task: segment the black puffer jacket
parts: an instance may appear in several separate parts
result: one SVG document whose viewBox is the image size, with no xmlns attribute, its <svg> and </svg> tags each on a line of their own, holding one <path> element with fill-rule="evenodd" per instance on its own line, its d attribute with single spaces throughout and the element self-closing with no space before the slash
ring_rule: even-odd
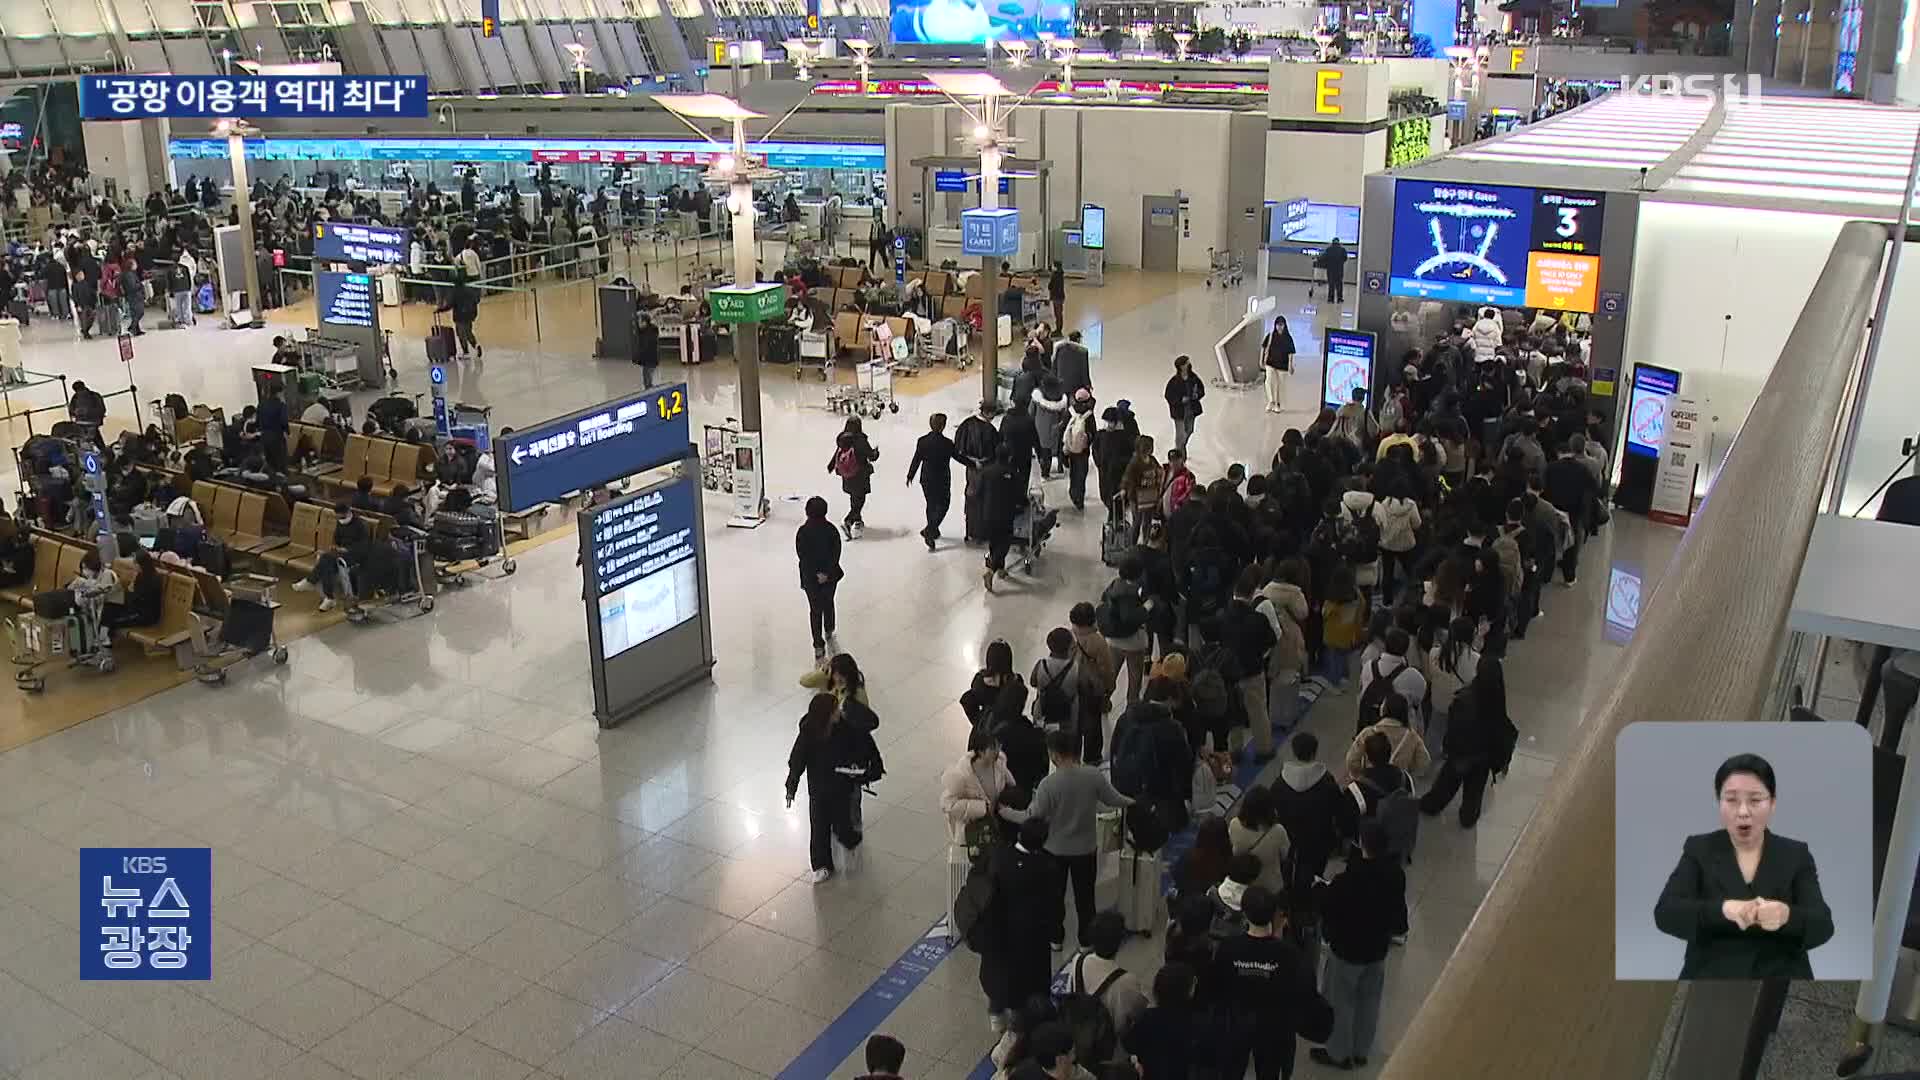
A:
<svg viewBox="0 0 1920 1080">
<path fill-rule="evenodd" d="M 828 471 L 840 475 L 837 466 L 841 451 L 851 449 L 859 466 L 853 475 L 841 477 L 843 490 L 847 494 L 865 494 L 871 490 L 871 479 L 874 471 L 873 463 L 878 460 L 879 452 L 863 432 L 842 431 L 837 437 L 834 453 L 830 457 L 827 464 Z"/>
</svg>

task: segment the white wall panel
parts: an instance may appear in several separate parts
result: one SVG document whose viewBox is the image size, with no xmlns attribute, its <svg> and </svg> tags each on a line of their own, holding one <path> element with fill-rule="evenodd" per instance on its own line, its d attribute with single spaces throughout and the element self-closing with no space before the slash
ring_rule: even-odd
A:
<svg viewBox="0 0 1920 1080">
<path fill-rule="evenodd" d="M 1627 359 L 1672 368 L 1682 373 L 1682 393 L 1702 399 L 1712 423 L 1711 465 L 1703 483 L 1710 481 L 1770 373 L 1825 264 L 1844 217 L 1671 203 L 1642 199 L 1637 233 L 1625 352 Z"/>
</svg>

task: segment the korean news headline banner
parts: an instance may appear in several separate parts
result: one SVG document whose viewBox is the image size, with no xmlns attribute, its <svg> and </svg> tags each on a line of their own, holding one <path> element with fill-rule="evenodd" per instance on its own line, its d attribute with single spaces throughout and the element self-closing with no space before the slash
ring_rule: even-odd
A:
<svg viewBox="0 0 1920 1080">
<path fill-rule="evenodd" d="M 83 120 L 110 120 L 164 117 L 179 118 L 269 117 L 425 118 L 428 114 L 428 84 L 425 76 L 329 76 L 305 75 L 232 76 L 168 75 L 82 76 L 79 97 Z"/>
</svg>

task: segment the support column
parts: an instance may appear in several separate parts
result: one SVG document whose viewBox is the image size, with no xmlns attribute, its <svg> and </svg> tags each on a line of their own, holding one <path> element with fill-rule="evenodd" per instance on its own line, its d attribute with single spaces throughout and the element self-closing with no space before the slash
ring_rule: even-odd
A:
<svg viewBox="0 0 1920 1080">
<path fill-rule="evenodd" d="M 997 384 L 998 350 L 997 325 L 999 313 L 1000 275 L 1000 260 L 994 256 L 983 257 L 983 290 L 982 299 L 983 337 L 981 347 L 981 368 L 982 374 L 981 401 L 997 401 Z"/>
<path fill-rule="evenodd" d="M 244 149 L 244 135 L 236 131 L 228 136 L 228 144 L 234 190 L 234 197 L 243 249 L 244 280 L 251 325 L 256 328 L 264 326 L 261 285 L 255 253 L 255 238 L 251 214 L 250 193 Z"/>
<path fill-rule="evenodd" d="M 1904 10 L 1897 24 L 1892 51 L 1892 68 L 1894 75 L 1894 104 L 1910 108 L 1920 105 L 1920 19 L 1906 19 Z M 1906 0 L 1910 3 L 1920 0 Z"/>
<path fill-rule="evenodd" d="M 1729 57 L 1743 66 L 1739 69 L 1743 72 L 1755 70 L 1749 62 L 1749 49 L 1752 37 L 1753 0 L 1735 0 L 1733 13 L 1730 25 Z"/>
<path fill-rule="evenodd" d="M 1001 258 L 994 256 L 983 256 L 983 287 L 982 306 L 984 334 L 981 349 L 982 385 L 982 401 L 997 401 L 997 376 L 999 352 L 997 328 L 999 312 Z M 1002 153 L 996 144 L 987 141 L 981 148 L 980 207 L 984 209 L 998 209 L 998 191 Z M 982 116 L 990 118 L 994 115 L 994 99 L 987 96 L 982 103 Z M 989 41 L 989 52 L 994 46 Z"/>
<path fill-rule="evenodd" d="M 760 340 L 760 324 L 756 321 L 735 325 L 733 337 L 733 347 L 738 377 L 740 419 L 743 431 L 761 432 L 762 418 L 759 370 Z M 739 288 L 751 288 L 757 281 L 754 210 L 751 182 L 746 179 L 735 179 L 731 185 L 728 200 L 732 218 L 735 285 Z M 744 171 L 747 167 L 740 125 L 736 121 L 735 167 Z"/>
<path fill-rule="evenodd" d="M 1778 42 L 1777 25 L 1782 11 L 1782 0 L 1754 0 L 1750 21 L 1750 32 L 1746 70 L 1770 78 L 1775 77 Z"/>
</svg>

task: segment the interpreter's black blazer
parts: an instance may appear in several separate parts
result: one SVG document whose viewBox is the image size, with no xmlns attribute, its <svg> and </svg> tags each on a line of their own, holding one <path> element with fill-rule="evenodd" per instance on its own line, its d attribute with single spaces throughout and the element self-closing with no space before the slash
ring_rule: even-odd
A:
<svg viewBox="0 0 1920 1080">
<path fill-rule="evenodd" d="M 1747 979 L 1769 977 L 1813 978 L 1808 951 L 1829 941 L 1835 932 L 1832 917 L 1820 889 L 1814 860 L 1806 843 L 1767 832 L 1757 872 L 1751 885 L 1742 878 L 1730 836 L 1723 830 L 1687 837 L 1682 854 L 1654 908 L 1654 920 L 1661 931 L 1688 942 L 1680 979 Z M 1722 913 L 1723 902 L 1757 897 L 1780 901 L 1790 906 L 1789 918 L 1779 930 L 1770 932 L 1756 925 L 1742 931 Z"/>
</svg>

